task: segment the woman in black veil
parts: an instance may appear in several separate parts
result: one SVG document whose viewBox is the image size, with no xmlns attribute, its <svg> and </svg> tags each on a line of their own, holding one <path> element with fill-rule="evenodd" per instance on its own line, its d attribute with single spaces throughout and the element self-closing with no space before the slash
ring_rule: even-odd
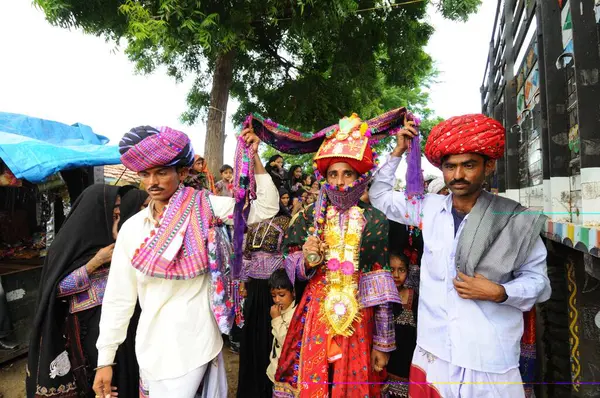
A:
<svg viewBox="0 0 600 398">
<path fill-rule="evenodd" d="M 70 213 L 49 249 L 43 268 L 37 308 L 30 340 L 26 385 L 28 398 L 39 397 L 94 397 L 92 383 L 97 362 L 97 350 L 95 346 L 98 335 L 102 301 L 117 231 L 119 226 L 121 200 L 118 187 L 105 185 L 94 185 L 87 188 L 75 202 Z M 115 368 L 115 378 L 121 397 L 137 396 L 138 386 L 137 366 L 132 339 L 135 329 L 131 328 L 127 341 L 119 348 L 116 360 L 122 365 Z M 133 193 L 128 191 L 124 199 Z"/>
</svg>

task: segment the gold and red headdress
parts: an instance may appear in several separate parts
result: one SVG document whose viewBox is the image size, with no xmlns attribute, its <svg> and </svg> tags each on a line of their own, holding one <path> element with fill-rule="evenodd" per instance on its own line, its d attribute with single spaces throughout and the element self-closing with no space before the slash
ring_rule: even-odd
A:
<svg viewBox="0 0 600 398">
<path fill-rule="evenodd" d="M 339 162 L 346 162 L 359 174 L 365 174 L 374 168 L 375 164 L 373 153 L 369 141 L 371 136 L 368 124 L 360 119 L 357 114 L 352 114 L 350 117 L 346 117 L 340 120 L 338 124 L 326 135 L 325 139 L 319 148 L 314 158 L 318 171 L 323 175 L 325 175 L 330 165 Z"/>
</svg>

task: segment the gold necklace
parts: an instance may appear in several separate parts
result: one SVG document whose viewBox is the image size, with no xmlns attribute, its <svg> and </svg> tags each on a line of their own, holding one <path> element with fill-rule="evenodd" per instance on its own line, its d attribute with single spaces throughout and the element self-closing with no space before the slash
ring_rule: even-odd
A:
<svg viewBox="0 0 600 398">
<path fill-rule="evenodd" d="M 357 282 L 359 263 L 360 239 L 365 223 L 363 214 L 364 210 L 355 205 L 342 215 L 331 205 L 327 211 L 326 217 L 325 240 L 329 247 L 326 253 L 327 263 L 326 282 L 326 295 L 322 309 L 323 315 L 330 327 L 333 335 L 351 336 L 354 331 L 352 327 L 353 322 L 360 320 L 359 306 L 357 298 L 358 288 Z"/>
</svg>

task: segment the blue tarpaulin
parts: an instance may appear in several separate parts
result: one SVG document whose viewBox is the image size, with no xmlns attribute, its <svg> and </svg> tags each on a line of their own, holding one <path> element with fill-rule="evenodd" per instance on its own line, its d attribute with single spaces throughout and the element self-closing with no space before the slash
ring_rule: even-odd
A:
<svg viewBox="0 0 600 398">
<path fill-rule="evenodd" d="M 114 164 L 120 164 L 118 146 L 107 145 L 109 139 L 105 137 L 94 133 L 90 127 L 79 123 L 71 126 L 62 123 L 16 114 L 0 112 L 0 157 L 16 177 L 28 180 L 33 183 L 39 183 L 49 176 L 63 170 L 81 167 Z"/>
</svg>

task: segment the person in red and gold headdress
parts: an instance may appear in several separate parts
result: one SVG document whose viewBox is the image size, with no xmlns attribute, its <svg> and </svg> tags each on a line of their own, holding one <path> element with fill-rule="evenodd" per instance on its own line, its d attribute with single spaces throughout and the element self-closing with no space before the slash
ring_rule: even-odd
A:
<svg viewBox="0 0 600 398">
<path fill-rule="evenodd" d="M 395 339 L 391 316 L 391 303 L 400 301 L 389 266 L 388 255 L 388 222 L 382 213 L 360 199 L 366 189 L 376 165 L 375 157 L 369 144 L 370 126 L 355 114 L 342 120 L 328 132 L 314 158 L 319 176 L 325 179 L 316 203 L 301 213 L 289 228 L 284 242 L 285 252 L 285 266 L 291 279 L 309 280 L 290 325 L 275 376 L 274 397 L 378 397 L 389 353 L 395 349 Z"/>
<path fill-rule="evenodd" d="M 404 194 L 393 191 L 395 173 L 404 152 L 417 133 L 410 123 L 397 133 L 396 146 L 385 164 L 378 172 L 369 193 L 372 204 L 385 213 L 390 220 L 413 226 L 422 225 L 424 251 L 421 263 L 417 346 L 413 354 L 408 395 L 413 398 L 430 397 L 524 397 L 525 393 L 519 368 L 519 356 L 524 314 L 537 303 L 549 299 L 551 291 L 546 269 L 546 249 L 539 235 L 546 217 L 528 210 L 516 202 L 483 190 L 484 179 L 494 171 L 496 160 L 504 154 L 505 130 L 499 122 L 480 114 L 452 117 L 432 128 L 425 147 L 425 155 L 430 162 L 442 170 L 445 183 L 451 193 L 447 196 L 430 194 L 409 202 Z"/>
</svg>

